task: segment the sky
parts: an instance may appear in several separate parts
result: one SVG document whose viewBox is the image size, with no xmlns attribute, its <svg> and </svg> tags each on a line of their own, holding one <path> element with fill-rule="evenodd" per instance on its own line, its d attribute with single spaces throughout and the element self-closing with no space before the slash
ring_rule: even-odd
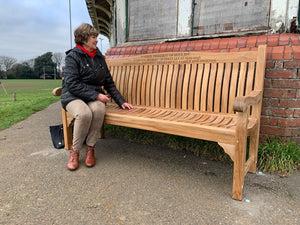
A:
<svg viewBox="0 0 300 225">
<path fill-rule="evenodd" d="M 7 56 L 16 58 L 19 63 L 42 55 L 48 52 L 59 52 L 64 53 L 71 48 L 70 33 L 70 26 L 69 1 L 71 2 L 72 45 L 72 47 L 75 47 L 73 31 L 83 22 L 92 24 L 86 5 L 85 0 L 4 0 L 0 0 L 0 56 Z M 98 48 L 104 53 L 110 48 L 108 39 L 100 34 L 98 37 L 103 39 L 98 41 Z"/>
</svg>

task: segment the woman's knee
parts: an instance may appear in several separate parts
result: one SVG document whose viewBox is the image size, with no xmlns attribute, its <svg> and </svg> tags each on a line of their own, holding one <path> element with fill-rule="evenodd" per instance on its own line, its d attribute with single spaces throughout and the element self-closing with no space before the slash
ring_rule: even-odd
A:
<svg viewBox="0 0 300 225">
<path fill-rule="evenodd" d="M 94 101 L 96 102 L 89 103 L 89 106 L 93 114 L 93 115 L 97 115 L 102 116 L 105 114 L 105 105 L 104 103 L 99 101 Z"/>
<path fill-rule="evenodd" d="M 78 120 L 85 122 L 91 121 L 92 119 L 92 111 L 87 108 L 80 110 L 76 112 L 75 119 Z"/>
</svg>

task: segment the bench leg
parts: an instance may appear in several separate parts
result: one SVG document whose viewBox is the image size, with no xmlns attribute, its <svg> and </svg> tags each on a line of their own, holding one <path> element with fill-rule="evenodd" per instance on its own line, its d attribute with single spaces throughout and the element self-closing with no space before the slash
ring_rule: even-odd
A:
<svg viewBox="0 0 300 225">
<path fill-rule="evenodd" d="M 244 184 L 244 175 L 245 177 L 244 171 L 245 167 L 246 147 L 246 143 L 247 139 L 245 137 L 244 140 L 239 139 L 239 143 L 236 144 L 235 155 L 234 159 L 233 178 L 233 185 L 232 198 L 239 200 L 242 200 L 242 192 Z"/>
<path fill-rule="evenodd" d="M 236 133 L 235 153 L 234 158 L 233 179 L 233 183 L 232 198 L 238 200 L 242 200 L 242 193 L 244 184 L 245 170 L 246 156 L 247 138 L 246 127 L 247 117 L 246 113 L 239 113 L 238 117 L 240 117 L 237 124 Z"/>
<path fill-rule="evenodd" d="M 254 158 L 253 162 L 250 166 L 249 168 L 249 172 L 254 173 L 256 173 L 257 158 L 258 154 L 259 137 L 259 130 L 257 129 L 254 134 L 250 136 L 249 151 L 249 158 L 252 157 Z"/>
<path fill-rule="evenodd" d="M 68 122 L 68 118 L 67 113 L 62 107 L 62 116 L 63 128 L 64 136 L 65 148 L 66 150 L 70 150 L 71 149 L 72 141 L 72 128 L 71 123 Z"/>
</svg>

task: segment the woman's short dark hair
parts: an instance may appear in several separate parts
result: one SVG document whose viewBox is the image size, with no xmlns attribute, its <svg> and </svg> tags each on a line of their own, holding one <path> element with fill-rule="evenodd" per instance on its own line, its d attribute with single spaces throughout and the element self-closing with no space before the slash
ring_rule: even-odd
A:
<svg viewBox="0 0 300 225">
<path fill-rule="evenodd" d="M 89 38 L 91 35 L 95 35 L 98 36 L 99 32 L 94 27 L 87 23 L 82 23 L 74 32 L 75 39 L 75 43 L 82 46 L 85 42 L 87 42 Z"/>
</svg>

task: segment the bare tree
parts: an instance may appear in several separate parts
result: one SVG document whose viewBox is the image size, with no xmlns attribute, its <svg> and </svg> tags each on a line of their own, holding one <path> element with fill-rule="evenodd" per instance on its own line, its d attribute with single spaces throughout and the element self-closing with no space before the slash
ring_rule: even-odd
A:
<svg viewBox="0 0 300 225">
<path fill-rule="evenodd" d="M 12 68 L 12 67 L 17 61 L 18 60 L 12 57 L 6 56 L 0 56 L 0 68 L 3 68 L 4 72 L 5 70 L 4 77 L 6 80 L 7 76 L 7 71 Z"/>
<path fill-rule="evenodd" d="M 63 58 L 63 53 L 57 52 L 55 53 L 53 53 L 52 59 L 54 63 L 56 63 L 58 68 L 58 72 L 60 76 L 61 76 L 61 75 L 60 71 Z"/>
</svg>

